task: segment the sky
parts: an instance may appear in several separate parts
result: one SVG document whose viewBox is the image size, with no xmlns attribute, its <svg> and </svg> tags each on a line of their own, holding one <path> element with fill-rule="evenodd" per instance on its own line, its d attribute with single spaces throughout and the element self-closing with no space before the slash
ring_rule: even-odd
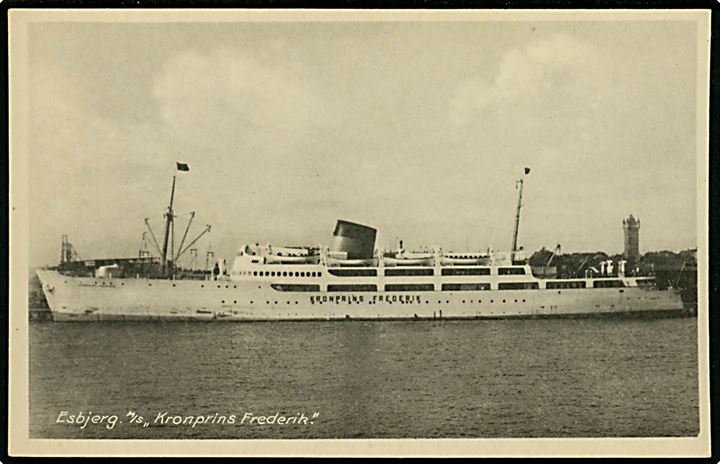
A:
<svg viewBox="0 0 720 464">
<path fill-rule="evenodd" d="M 379 228 L 377 248 L 388 248 L 400 236 L 409 250 L 432 245 L 455 251 L 510 248 L 517 197 L 516 182 L 527 165 L 519 242 L 527 251 L 561 244 L 563 251 L 623 251 L 622 219 L 631 214 L 640 219 L 640 252 L 696 248 L 697 158 L 696 135 L 697 50 L 696 23 L 678 21 L 525 21 L 484 22 L 212 23 L 33 23 L 28 28 L 30 211 L 30 265 L 57 264 L 61 235 L 67 233 L 82 259 L 138 255 L 147 217 L 159 238 L 177 160 L 189 163 L 190 172 L 178 173 L 175 205 L 178 240 L 187 214 L 196 211 L 191 237 L 209 223 L 213 230 L 196 244 L 202 257 L 208 249 L 230 261 L 242 244 L 329 245 L 336 219 L 345 219 Z"/>
</svg>

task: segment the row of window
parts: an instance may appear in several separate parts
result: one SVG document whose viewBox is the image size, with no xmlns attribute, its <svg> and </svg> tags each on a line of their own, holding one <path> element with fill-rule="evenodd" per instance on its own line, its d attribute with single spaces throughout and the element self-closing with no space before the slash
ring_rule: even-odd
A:
<svg viewBox="0 0 720 464">
<path fill-rule="evenodd" d="M 441 275 L 445 276 L 482 275 L 491 275 L 490 268 L 486 267 L 456 268 L 441 268 Z M 434 269 L 430 268 L 412 269 L 394 269 L 390 268 L 385 270 L 385 276 L 430 276 L 434 275 Z M 525 275 L 525 269 L 521 267 L 515 268 L 498 268 L 498 275 Z"/>
<path fill-rule="evenodd" d="M 546 289 L 563 289 L 582 288 L 586 288 L 586 281 L 558 281 L 556 282 L 550 281 L 546 283 Z"/>
<path fill-rule="evenodd" d="M 434 276 L 434 268 L 388 268 L 384 270 L 384 276 Z M 327 271 L 332 275 L 342 277 L 373 277 L 377 276 L 377 269 L 355 269 L 331 268 Z M 490 268 L 484 267 L 477 267 L 473 268 L 443 268 L 440 274 L 444 276 L 485 275 L 490 275 Z M 276 276 L 315 277 L 321 273 L 311 272 L 252 271 L 253 276 Z M 522 268 L 498 268 L 499 275 L 524 275 L 526 271 Z M 250 271 L 241 271 L 240 275 L 249 275 Z"/>
<path fill-rule="evenodd" d="M 609 288 L 624 287 L 624 283 L 620 280 L 599 280 L 593 282 L 593 287 L 596 288 Z"/>
<path fill-rule="evenodd" d="M 323 272 L 317 271 L 252 271 L 253 276 L 268 277 L 321 277 Z M 385 276 L 433 276 L 433 269 L 424 268 L 422 269 L 385 269 Z M 447 268 L 442 270 L 442 276 L 463 275 L 489 275 L 489 268 Z M 375 269 L 327 269 L 332 275 L 353 277 L 364 276 L 377 276 Z M 569 289 L 586 288 L 586 281 L 549 281 L 545 284 L 547 289 Z M 442 290 L 490 290 L 488 282 L 481 284 L 443 284 Z M 518 282 L 498 283 L 498 289 L 539 289 L 537 282 L 528 283 Z M 432 284 L 389 284 L 385 286 L 402 290 L 413 290 L 424 291 L 434 289 Z M 616 288 L 625 286 L 621 280 L 597 280 L 593 282 L 593 288 Z M 513 271 L 509 274 L 522 274 L 515 271 L 525 271 L 521 268 L 499 268 L 499 270 Z M 375 291 L 373 285 L 360 285 L 364 289 L 355 291 Z M 647 283 L 638 281 L 639 285 L 652 286 L 654 281 L 648 280 Z M 250 275 L 251 271 L 239 271 L 237 275 Z M 354 285 L 335 285 L 339 288 L 352 287 Z"/>
<path fill-rule="evenodd" d="M 490 275 L 490 268 L 442 268 L 441 272 L 443 276 L 448 276 L 471 275 Z"/>
<path fill-rule="evenodd" d="M 213 311 L 203 310 L 197 310 L 194 312 L 204 314 L 211 314 Z M 474 304 L 476 300 L 462 300 L 463 304 L 469 303 Z M 525 303 L 526 299 L 519 300 L 514 298 L 514 302 L 516 303 L 520 302 Z M 221 300 L 221 304 L 231 303 L 230 300 Z M 238 300 L 233 300 L 232 303 L 234 304 L 238 304 Z M 424 303 L 426 304 L 430 304 L 430 300 L 425 300 Z M 439 304 L 443 304 L 443 300 L 438 300 L 437 303 Z M 265 301 L 265 304 L 270 305 L 272 301 Z M 445 304 L 449 304 L 451 300 L 445 300 Z M 285 304 L 290 305 L 291 301 L 287 300 Z M 509 302 L 505 299 L 502 299 L 502 303 Z M 496 301 L 491 298 L 490 303 L 494 303 Z M 273 304 L 277 305 L 280 303 L 276 300 Z M 299 303 L 296 299 L 293 303 L 297 305 Z M 172 314 L 177 314 L 177 311 L 171 311 Z M 253 300 L 249 302 L 251 305 L 255 303 Z M 477 303 L 482 303 L 482 300 L 477 300 Z M 368 303 L 373 304 L 373 300 Z M 232 314 L 237 314 L 234 310 Z M 70 314 L 71 317 L 76 315 Z M 298 315 L 297 313 L 294 315 Z"/>
<path fill-rule="evenodd" d="M 525 273 L 525 269 L 520 267 L 516 268 L 498 268 L 498 274 L 501 275 L 524 275 Z"/>
<path fill-rule="evenodd" d="M 389 268 L 384 270 L 384 276 L 433 276 L 435 271 L 431 268 L 419 268 L 411 269 L 393 268 Z"/>
<path fill-rule="evenodd" d="M 508 283 L 498 283 L 498 290 L 511 290 L 532 289 L 538 289 L 539 287 L 537 282 L 512 282 Z"/>
<path fill-rule="evenodd" d="M 355 269 L 333 268 L 329 268 L 328 271 L 331 275 L 342 277 L 366 277 L 377 276 L 377 272 L 376 269 Z"/>
<path fill-rule="evenodd" d="M 239 275 L 267 277 L 321 277 L 323 272 L 315 271 L 250 271 L 240 271 L 235 274 Z"/>
<path fill-rule="evenodd" d="M 328 292 L 378 292 L 378 286 L 373 284 L 330 284 L 326 287 Z M 489 283 L 446 283 L 441 286 L 443 291 L 484 291 L 492 289 Z M 406 292 L 417 291 L 435 291 L 434 284 L 387 284 L 383 287 L 385 291 L 402 291 Z M 280 291 L 295 292 L 316 292 L 320 291 L 320 286 L 316 284 L 271 284 L 272 288 Z M 538 283 L 532 282 L 530 283 L 499 283 L 499 290 L 533 289 L 538 289 Z"/>
<path fill-rule="evenodd" d="M 456 283 L 458 284 L 449 283 L 447 284 L 442 284 L 442 290 L 453 291 L 475 291 L 490 290 L 490 283 Z"/>
</svg>

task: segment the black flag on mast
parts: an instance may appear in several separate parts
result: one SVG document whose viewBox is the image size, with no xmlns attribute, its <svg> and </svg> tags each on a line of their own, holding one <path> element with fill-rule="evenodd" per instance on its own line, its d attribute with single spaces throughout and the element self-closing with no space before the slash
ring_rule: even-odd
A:
<svg viewBox="0 0 720 464">
<path fill-rule="evenodd" d="M 182 171 L 186 172 L 190 170 L 189 167 L 190 166 L 186 163 L 176 162 L 177 168 L 178 171 Z"/>
</svg>

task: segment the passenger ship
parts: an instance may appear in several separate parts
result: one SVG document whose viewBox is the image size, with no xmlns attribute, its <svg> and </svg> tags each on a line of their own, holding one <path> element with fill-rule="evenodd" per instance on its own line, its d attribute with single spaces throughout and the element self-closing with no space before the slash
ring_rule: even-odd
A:
<svg viewBox="0 0 720 464">
<path fill-rule="evenodd" d="M 508 254 L 490 253 L 444 253 L 440 250 L 411 253 L 401 247 L 391 252 L 375 252 L 376 229 L 344 220 L 337 221 L 331 247 L 282 247 L 246 245 L 239 250 L 230 269 L 224 271 L 221 261 L 217 271 L 203 280 L 174 278 L 173 272 L 159 277 L 116 277 L 110 271 L 90 276 L 69 275 L 57 269 L 38 270 L 38 274 L 54 318 L 58 321 L 102 320 L 212 320 L 245 321 L 383 319 L 466 319 L 563 316 L 572 317 L 645 313 L 680 314 L 684 307 L 679 292 L 673 289 L 658 290 L 652 277 L 626 276 L 622 261 L 614 274 L 568 279 L 553 279 L 535 276 L 527 262 L 519 258 L 516 247 L 522 188 L 521 180 L 512 251 Z M 163 269 L 173 269 L 163 252 Z M 173 216 L 170 204 L 167 221 Z"/>
</svg>

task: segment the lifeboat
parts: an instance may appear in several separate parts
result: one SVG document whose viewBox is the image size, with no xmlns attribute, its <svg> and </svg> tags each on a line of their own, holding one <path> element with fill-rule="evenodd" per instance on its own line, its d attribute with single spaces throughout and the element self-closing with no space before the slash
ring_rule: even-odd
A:
<svg viewBox="0 0 720 464">
<path fill-rule="evenodd" d="M 294 256 L 286 256 L 274 254 L 270 254 L 265 256 L 265 263 L 270 264 L 318 264 L 320 260 L 320 255 Z"/>
<path fill-rule="evenodd" d="M 387 257 L 382 259 L 385 266 L 409 266 L 407 265 L 416 266 L 433 266 L 433 258 L 395 258 Z"/>
<path fill-rule="evenodd" d="M 422 266 L 432 266 L 434 261 L 434 257 L 432 253 L 418 253 L 408 252 L 410 253 L 403 252 L 384 256 L 383 261 L 384 265 L 389 266 L 403 266 L 407 265 Z"/>
<path fill-rule="evenodd" d="M 445 255 L 441 256 L 440 260 L 442 265 L 488 265 L 488 259 L 486 256 L 468 255 L 453 254 L 451 255 Z"/>
<path fill-rule="evenodd" d="M 327 266 L 356 266 L 373 267 L 377 267 L 378 262 L 378 258 L 360 259 L 349 259 L 341 258 L 327 257 Z"/>
</svg>

